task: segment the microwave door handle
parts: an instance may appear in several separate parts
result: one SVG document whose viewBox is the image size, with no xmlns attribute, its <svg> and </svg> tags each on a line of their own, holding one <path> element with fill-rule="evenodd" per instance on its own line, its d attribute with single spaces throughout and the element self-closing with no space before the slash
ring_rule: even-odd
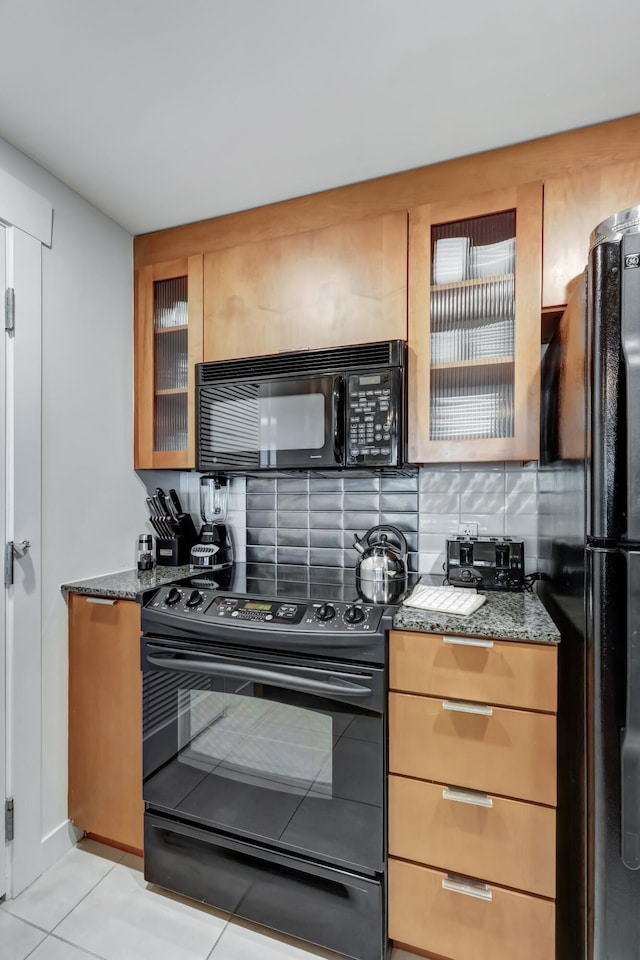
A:
<svg viewBox="0 0 640 960">
<path fill-rule="evenodd" d="M 334 456 L 335 462 L 339 464 L 344 463 L 344 430 L 343 411 L 341 408 L 341 400 L 344 380 L 340 375 L 334 378 L 332 393 L 332 419 L 334 438 Z"/>
<path fill-rule="evenodd" d="M 194 672 L 238 679 L 282 687 L 293 691 L 323 694 L 349 695 L 354 697 L 369 696 L 372 692 L 370 688 L 352 682 L 344 681 L 331 677 L 331 682 L 309 678 L 292 676 L 284 673 L 252 667 L 199 660 L 183 659 L 178 655 L 147 655 L 147 661 L 152 665 L 165 669 L 186 672 Z"/>
</svg>

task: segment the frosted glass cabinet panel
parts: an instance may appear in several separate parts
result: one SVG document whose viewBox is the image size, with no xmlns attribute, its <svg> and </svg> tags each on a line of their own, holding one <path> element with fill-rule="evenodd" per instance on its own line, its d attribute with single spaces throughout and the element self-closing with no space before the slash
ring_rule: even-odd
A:
<svg viewBox="0 0 640 960">
<path fill-rule="evenodd" d="M 136 405 L 135 468 L 170 468 L 193 467 L 195 463 L 194 410 L 194 364 L 202 359 L 203 316 L 202 311 L 202 256 L 193 257 L 145 267 L 138 272 L 136 287 L 136 326 L 135 339 Z"/>
<path fill-rule="evenodd" d="M 409 275 L 410 409 L 409 421 L 410 459 L 419 462 L 507 459 L 526 460 L 538 457 L 542 184 L 529 184 L 472 198 L 464 203 L 437 203 L 418 208 L 410 215 Z"/>
</svg>

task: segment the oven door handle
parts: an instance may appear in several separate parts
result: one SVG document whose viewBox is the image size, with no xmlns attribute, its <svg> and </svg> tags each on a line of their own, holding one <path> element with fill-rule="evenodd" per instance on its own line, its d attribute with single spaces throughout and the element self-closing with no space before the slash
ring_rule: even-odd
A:
<svg viewBox="0 0 640 960">
<path fill-rule="evenodd" d="M 149 664 L 165 669 L 186 672 L 204 673 L 224 677 L 228 677 L 281 687 L 294 691 L 322 694 L 348 695 L 354 697 L 362 697 L 371 695 L 372 691 L 369 687 L 336 678 L 335 674 L 330 676 L 330 682 L 252 667 L 202 660 L 183 658 L 179 655 L 157 655 L 149 654 L 146 659 Z"/>
</svg>

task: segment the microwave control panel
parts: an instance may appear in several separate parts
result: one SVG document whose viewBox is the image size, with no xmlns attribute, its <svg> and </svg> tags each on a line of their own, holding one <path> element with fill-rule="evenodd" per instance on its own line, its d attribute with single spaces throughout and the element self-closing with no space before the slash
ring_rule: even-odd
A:
<svg viewBox="0 0 640 960">
<path fill-rule="evenodd" d="M 391 368 L 380 371 L 349 374 L 347 390 L 347 410 L 346 463 L 350 465 L 362 464 L 368 466 L 398 466 L 397 434 L 398 430 L 400 386 L 400 370 Z"/>
</svg>

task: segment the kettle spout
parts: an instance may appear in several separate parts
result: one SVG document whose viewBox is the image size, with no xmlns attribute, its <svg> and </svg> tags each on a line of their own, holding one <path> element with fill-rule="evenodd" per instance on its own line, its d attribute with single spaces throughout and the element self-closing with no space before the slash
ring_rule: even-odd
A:
<svg viewBox="0 0 640 960">
<path fill-rule="evenodd" d="M 360 539 L 357 534 L 354 537 L 354 541 L 353 546 L 360 554 L 364 554 L 365 550 L 362 544 L 361 537 Z"/>
</svg>

